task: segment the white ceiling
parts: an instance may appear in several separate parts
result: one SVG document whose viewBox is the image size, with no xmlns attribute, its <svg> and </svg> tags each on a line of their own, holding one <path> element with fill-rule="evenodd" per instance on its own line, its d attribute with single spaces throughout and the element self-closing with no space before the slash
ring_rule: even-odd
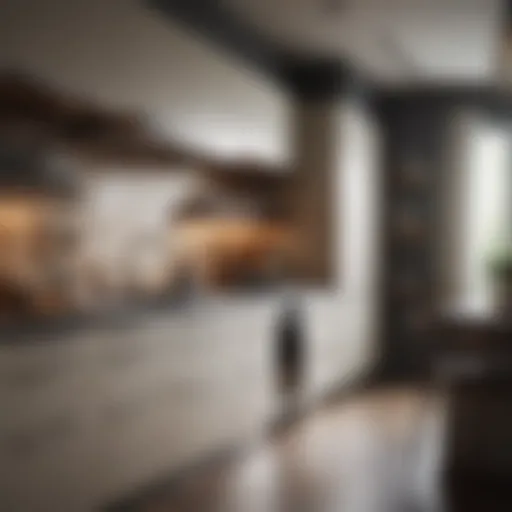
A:
<svg viewBox="0 0 512 512">
<path fill-rule="evenodd" d="M 502 0 L 224 0 L 232 10 L 253 24 L 267 35 L 276 39 L 292 51 L 313 56 L 344 56 L 381 82 L 433 81 L 481 82 L 494 80 L 498 75 L 498 57 L 500 52 L 502 28 L 501 16 L 504 6 Z"/>
</svg>

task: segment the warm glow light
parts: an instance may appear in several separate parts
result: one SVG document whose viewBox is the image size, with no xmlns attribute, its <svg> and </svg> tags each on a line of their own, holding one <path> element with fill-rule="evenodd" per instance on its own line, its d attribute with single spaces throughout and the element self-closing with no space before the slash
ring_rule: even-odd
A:
<svg viewBox="0 0 512 512">
<path fill-rule="evenodd" d="M 3 229 L 7 229 L 10 231 L 31 229 L 41 221 L 41 216 L 48 205 L 43 200 L 29 197 L 0 197 L 0 225 Z"/>
</svg>

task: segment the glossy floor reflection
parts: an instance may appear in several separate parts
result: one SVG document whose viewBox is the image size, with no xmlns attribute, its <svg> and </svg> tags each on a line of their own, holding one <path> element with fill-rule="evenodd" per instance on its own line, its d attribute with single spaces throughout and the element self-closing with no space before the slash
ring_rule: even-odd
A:
<svg viewBox="0 0 512 512">
<path fill-rule="evenodd" d="M 442 395 L 410 390 L 401 390 L 368 392 L 364 397 L 329 406 L 309 416 L 270 440 L 266 441 L 231 460 L 211 465 L 184 478 L 144 499 L 133 509 L 142 512 L 381 512 L 436 511 L 444 509 L 441 480 L 445 447 L 447 401 Z"/>
</svg>

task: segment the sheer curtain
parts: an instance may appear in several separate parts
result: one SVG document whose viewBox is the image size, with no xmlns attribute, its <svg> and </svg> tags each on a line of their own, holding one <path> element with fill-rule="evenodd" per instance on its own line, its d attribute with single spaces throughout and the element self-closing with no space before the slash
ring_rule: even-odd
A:
<svg viewBox="0 0 512 512">
<path fill-rule="evenodd" d="M 475 120 L 466 127 L 464 144 L 462 181 L 460 191 L 463 195 L 461 205 L 463 210 L 460 218 L 462 222 L 461 230 L 460 267 L 460 286 L 457 309 L 472 315 L 488 315 L 492 313 L 494 305 L 492 279 L 489 273 L 488 264 L 489 253 L 497 243 L 503 242 L 504 238 L 511 235 L 510 226 L 510 190 L 512 186 L 511 172 L 512 160 L 511 156 L 512 146 L 508 128 L 488 123 L 481 120 Z"/>
</svg>

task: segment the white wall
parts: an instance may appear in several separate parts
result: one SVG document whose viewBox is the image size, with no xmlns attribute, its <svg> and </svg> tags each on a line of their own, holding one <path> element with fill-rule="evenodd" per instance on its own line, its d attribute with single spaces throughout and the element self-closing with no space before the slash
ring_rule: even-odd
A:
<svg viewBox="0 0 512 512">
<path fill-rule="evenodd" d="M 378 161 L 379 155 L 379 133 L 371 112 L 356 102 L 345 101 L 340 105 L 333 105 L 330 114 L 335 117 L 336 143 L 337 150 L 332 161 L 333 205 L 335 245 L 335 285 L 331 292 L 320 292 L 307 295 L 306 320 L 309 344 L 309 355 L 306 388 L 306 398 L 314 398 L 343 383 L 352 381 L 371 368 L 376 353 L 377 313 L 379 257 L 380 178 Z"/>
<path fill-rule="evenodd" d="M 352 101 L 346 101 L 339 107 L 338 120 L 339 139 L 338 146 L 336 182 L 337 200 L 334 205 L 336 249 L 337 258 L 336 273 L 337 285 L 345 295 L 359 299 L 366 299 L 375 295 L 377 264 L 378 220 L 380 212 L 380 189 L 381 185 L 380 170 L 378 163 L 379 153 L 379 136 L 377 124 L 370 110 L 362 104 Z"/>
<path fill-rule="evenodd" d="M 109 104 L 148 113 L 158 130 L 201 148 L 224 155 L 253 154 L 272 162 L 287 160 L 288 103 L 284 94 L 266 80 L 223 51 L 212 47 L 137 0 L 3 0 L 1 6 L 2 28 L 0 35 L 0 66 L 21 67 L 35 73 L 43 79 L 73 92 L 79 92 Z"/>
</svg>

